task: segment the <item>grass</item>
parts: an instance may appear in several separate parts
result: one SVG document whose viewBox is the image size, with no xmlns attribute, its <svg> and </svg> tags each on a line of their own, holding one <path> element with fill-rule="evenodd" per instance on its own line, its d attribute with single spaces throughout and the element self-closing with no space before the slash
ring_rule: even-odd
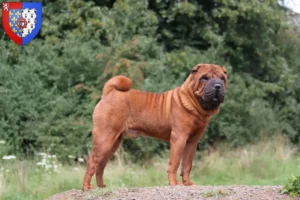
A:
<svg viewBox="0 0 300 200">
<path fill-rule="evenodd" d="M 299 162 L 297 162 L 296 151 L 283 137 L 275 137 L 275 138 L 263 141 L 257 144 L 234 150 L 228 150 L 225 145 L 212 153 L 203 152 L 196 155 L 192 172 L 192 180 L 199 185 L 234 185 L 238 184 L 249 185 L 282 185 L 286 184 L 289 176 L 299 171 Z M 85 165 L 76 164 L 72 165 L 61 165 L 53 158 L 48 158 L 47 162 L 51 167 L 46 168 L 38 165 L 36 160 L 21 161 L 15 160 L 4 160 L 0 161 L 0 199 L 7 200 L 31 200 L 44 199 L 54 194 L 75 188 L 76 189 L 81 189 L 82 180 L 85 172 Z M 167 175 L 168 151 L 165 156 L 156 158 L 151 161 L 151 165 L 146 167 L 134 164 L 125 164 L 121 161 L 117 162 L 110 162 L 105 172 L 104 178 L 109 190 L 116 188 L 129 187 L 139 187 L 167 185 Z M 95 180 L 93 177 L 93 184 L 95 185 Z"/>
</svg>

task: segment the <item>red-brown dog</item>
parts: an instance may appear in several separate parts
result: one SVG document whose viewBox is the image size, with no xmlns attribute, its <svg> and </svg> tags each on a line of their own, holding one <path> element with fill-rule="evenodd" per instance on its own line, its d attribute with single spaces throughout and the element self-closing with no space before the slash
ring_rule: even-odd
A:
<svg viewBox="0 0 300 200">
<path fill-rule="evenodd" d="M 198 64 L 192 70 L 191 74 L 181 86 L 169 91 L 159 94 L 130 89 L 132 84 L 131 80 L 124 76 L 117 76 L 110 79 L 104 86 L 102 99 L 96 106 L 93 115 L 93 148 L 89 158 L 86 172 L 83 183 L 83 190 L 87 190 L 92 188 L 90 183 L 92 177 L 96 172 L 96 182 L 99 187 L 104 187 L 103 178 L 104 168 L 117 149 L 121 141 L 122 136 L 136 137 L 140 135 L 150 136 L 158 139 L 170 142 L 170 157 L 168 171 L 168 178 L 170 186 L 181 184 L 176 179 L 176 173 L 178 169 L 181 157 L 182 159 L 182 169 L 181 173 L 182 179 L 184 185 L 190 185 L 194 184 L 190 180 L 190 172 L 192 168 L 192 160 L 197 147 L 197 144 L 209 122 L 211 116 L 218 113 L 220 104 L 224 101 L 224 98 L 227 87 L 227 73 L 225 68 L 221 66 L 209 64 Z"/>
</svg>

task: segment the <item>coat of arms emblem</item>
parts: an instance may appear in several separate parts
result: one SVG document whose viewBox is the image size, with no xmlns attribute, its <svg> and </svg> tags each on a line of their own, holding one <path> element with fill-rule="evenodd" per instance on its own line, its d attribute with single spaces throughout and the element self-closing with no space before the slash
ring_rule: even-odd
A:
<svg viewBox="0 0 300 200">
<path fill-rule="evenodd" d="M 42 2 L 2 2 L 2 21 L 3 27 L 8 36 L 16 43 L 22 46 L 27 44 L 34 39 L 40 30 L 42 22 Z"/>
</svg>

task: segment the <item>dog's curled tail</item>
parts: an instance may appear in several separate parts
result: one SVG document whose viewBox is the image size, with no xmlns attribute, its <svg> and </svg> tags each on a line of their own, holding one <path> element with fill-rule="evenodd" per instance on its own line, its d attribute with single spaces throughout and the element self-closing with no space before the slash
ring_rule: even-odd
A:
<svg viewBox="0 0 300 200">
<path fill-rule="evenodd" d="M 132 84 L 132 80 L 122 75 L 118 75 L 120 76 L 116 76 L 108 80 L 105 84 L 103 90 L 103 95 L 107 95 L 109 93 L 114 89 L 116 89 L 120 91 L 127 91 L 131 88 Z"/>
</svg>

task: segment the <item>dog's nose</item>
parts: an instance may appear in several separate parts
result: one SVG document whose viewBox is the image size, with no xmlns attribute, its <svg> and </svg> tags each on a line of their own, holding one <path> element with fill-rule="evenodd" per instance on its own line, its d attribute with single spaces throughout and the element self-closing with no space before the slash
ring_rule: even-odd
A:
<svg viewBox="0 0 300 200">
<path fill-rule="evenodd" d="M 216 83 L 215 85 L 214 83 L 214 87 L 216 90 L 220 90 L 221 86 L 221 84 L 220 83 Z"/>
</svg>

